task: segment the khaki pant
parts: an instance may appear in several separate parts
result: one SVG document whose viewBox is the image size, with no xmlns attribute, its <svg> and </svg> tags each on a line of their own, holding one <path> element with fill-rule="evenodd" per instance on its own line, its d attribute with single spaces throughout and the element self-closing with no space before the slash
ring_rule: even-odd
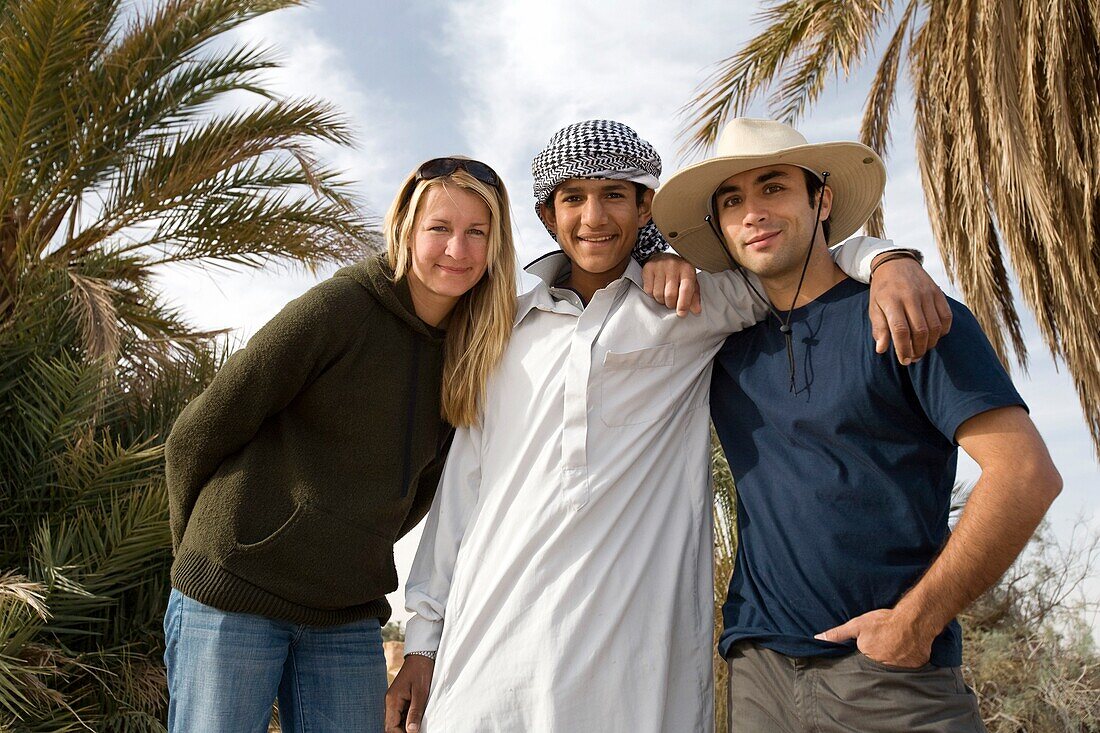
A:
<svg viewBox="0 0 1100 733">
<path fill-rule="evenodd" d="M 729 657 L 730 681 L 729 717 L 731 733 L 986 733 L 973 692 L 964 684 L 959 668 L 926 666 L 912 671 L 888 667 L 857 653 L 841 657 L 792 658 L 749 643 L 736 644 Z"/>
</svg>

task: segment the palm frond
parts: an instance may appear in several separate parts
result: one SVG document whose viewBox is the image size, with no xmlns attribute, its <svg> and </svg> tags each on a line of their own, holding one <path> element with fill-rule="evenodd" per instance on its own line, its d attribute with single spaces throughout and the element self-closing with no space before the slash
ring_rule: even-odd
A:
<svg viewBox="0 0 1100 733">
<path fill-rule="evenodd" d="M 175 246 L 149 258 L 151 265 L 200 261 L 205 267 L 218 262 L 254 266 L 292 258 L 312 269 L 324 262 L 359 260 L 369 251 L 364 243 L 368 230 L 364 227 L 348 226 L 337 229 L 326 226 L 338 214 L 336 205 L 326 201 L 312 201 L 292 198 L 286 194 L 263 194 L 247 199 L 234 197 L 221 201 L 211 198 L 205 204 L 202 220 L 190 222 L 176 230 L 166 242 Z M 162 240 L 157 234 L 150 242 L 158 245 Z M 216 228 L 217 238 L 208 235 Z"/>
<path fill-rule="evenodd" d="M 167 529 L 167 499 L 162 491 L 142 490 L 118 494 L 109 501 L 92 507 L 83 507 L 55 526 L 41 525 L 32 544 L 31 571 L 49 590 L 48 602 L 52 615 L 49 631 L 58 638 L 100 636 L 112 626 L 131 627 L 136 620 L 127 606 L 137 600 L 140 606 L 149 609 L 149 586 L 158 598 L 164 594 L 163 580 L 147 570 L 152 567 L 168 568 L 171 556 L 171 539 Z M 148 612 L 140 616 L 148 623 Z"/>
<path fill-rule="evenodd" d="M 251 11 L 241 14 L 239 3 L 178 0 L 137 16 L 120 42 L 103 50 L 97 64 L 73 74 L 74 95 L 54 108 L 56 126 L 64 127 L 67 134 L 54 137 L 71 140 L 51 178 L 36 178 L 28 188 L 34 192 L 38 219 L 58 220 L 93 187 L 110 182 L 120 161 L 140 153 L 152 142 L 190 123 L 218 96 L 233 91 L 247 91 L 271 98 L 270 93 L 258 84 L 257 72 L 276 66 L 268 51 L 235 47 L 209 59 L 197 55 L 218 34 L 232 29 L 252 16 L 289 3 L 252 3 Z M 39 253 L 50 244 L 50 232 L 39 228 L 29 244 Z"/>
<path fill-rule="evenodd" d="M 85 167 L 98 172 L 95 161 L 112 161 L 119 151 L 128 150 L 134 141 L 172 131 L 177 124 L 190 122 L 202 106 L 225 92 L 242 90 L 268 97 L 272 95 L 257 81 L 256 72 L 277 66 L 267 51 L 232 46 L 212 55 L 202 56 L 213 40 L 262 13 L 299 4 L 298 0 L 172 0 L 155 4 L 146 11 L 138 10 L 120 34 L 119 40 L 104 49 L 102 62 L 93 68 L 87 82 Z M 95 179 L 84 177 L 84 184 Z"/>
<path fill-rule="evenodd" d="M 94 364 L 81 365 L 69 358 L 48 362 L 36 357 L 24 364 L 26 371 L 17 388 L 8 393 L 11 409 L 2 412 L 9 419 L 8 430 L 0 432 L 0 450 L 5 458 L 4 483 L 14 487 L 49 487 L 49 492 L 25 494 L 12 492 L 2 512 L 16 525 L 11 529 L 15 538 L 22 537 L 29 527 L 19 518 L 39 516 L 64 506 L 73 496 L 72 488 L 59 484 L 56 477 L 56 461 L 69 450 L 70 446 L 91 437 L 94 417 L 101 405 L 99 389 L 103 369 Z"/>
<path fill-rule="evenodd" d="M 135 353 L 128 348 L 128 363 L 124 372 L 120 377 L 128 386 L 124 409 L 109 424 L 110 433 L 123 443 L 136 444 L 144 438 L 152 438 L 163 443 L 178 413 L 209 383 L 229 352 L 228 341 L 224 334 L 198 334 L 193 342 L 182 342 L 185 348 L 175 349 L 168 353 L 158 348 L 149 352 Z M 180 344 L 182 340 L 176 339 L 167 343 Z M 160 347 L 164 345 L 153 343 L 152 347 Z M 140 340 L 141 346 L 150 343 Z"/>
<path fill-rule="evenodd" d="M 712 660 L 715 683 L 715 730 L 728 730 L 726 702 L 728 698 L 728 671 L 725 661 L 716 653 L 717 645 L 723 626 L 722 608 L 727 596 L 730 579 L 734 569 L 737 545 L 737 501 L 734 480 L 717 435 L 712 426 L 711 433 L 711 473 L 713 488 L 714 552 L 714 650 Z"/>
<path fill-rule="evenodd" d="M 0 64 L 0 82 L 6 73 L 18 82 L 44 63 L 68 84 L 67 98 L 50 97 L 39 116 L 24 122 L 43 161 L 40 138 L 58 142 L 47 164 L 11 155 L 11 195 L 0 201 L 0 320 L 10 317 L 31 270 L 48 266 L 77 273 L 69 303 L 84 325 L 86 336 L 107 336 L 108 290 L 116 290 L 117 331 L 127 331 L 125 303 L 146 300 L 131 274 L 127 287 L 106 276 L 96 282 L 82 260 L 109 249 L 114 257 L 128 259 L 131 271 L 145 271 L 163 262 L 186 261 L 204 265 L 257 266 L 273 260 L 300 262 L 311 268 L 322 262 L 360 257 L 372 242 L 372 230 L 348 184 L 316 161 L 309 146 L 316 143 L 350 144 L 348 122 L 329 105 L 310 100 L 279 100 L 264 87 L 258 73 L 275 65 L 271 52 L 233 45 L 219 50 L 212 42 L 255 15 L 296 4 L 298 0 L 170 0 L 136 12 L 125 27 L 97 18 L 79 20 L 93 8 L 117 17 L 117 2 L 84 0 L 84 4 L 64 4 L 73 19 L 69 36 L 82 34 L 84 54 L 61 55 L 50 64 L 17 46 L 10 65 Z M 228 92 L 251 91 L 271 101 L 261 107 L 210 119 L 208 108 Z M 54 0 L 28 0 L 26 13 L 47 31 L 58 24 Z M 94 354 L 113 347 L 114 339 L 88 341 Z M 8 23 L 11 39 L 27 35 L 24 25 Z M 49 57 L 50 44 L 44 42 L 38 56 Z"/>
<path fill-rule="evenodd" d="M 80 322 L 87 356 L 92 359 L 104 358 L 112 362 L 116 361 L 120 342 L 120 333 L 117 310 L 114 303 L 115 289 L 103 279 L 88 277 L 70 268 L 69 276 L 73 284 L 72 301 L 75 318 Z"/>
<path fill-rule="evenodd" d="M 995 224 L 986 200 L 985 178 L 989 169 L 988 140 L 974 115 L 981 102 L 976 98 L 977 86 L 971 39 L 975 31 L 972 15 L 934 7 L 929 10 L 929 18 L 913 41 L 913 68 L 925 71 L 914 79 L 917 130 L 916 143 L 932 229 L 941 247 L 947 269 L 967 289 L 967 284 L 976 285 L 985 297 L 968 299 L 971 309 L 985 326 L 991 342 L 1002 359 L 1007 352 L 1004 337 L 1006 329 L 1015 343 L 1023 344 L 1018 317 L 1003 308 L 1004 293 L 1011 299 L 1006 269 L 998 245 Z"/>
<path fill-rule="evenodd" d="M 687 117 L 680 137 L 685 140 L 680 152 L 689 153 L 695 150 L 706 150 L 714 144 L 725 120 L 741 114 L 755 96 L 769 86 L 783 67 L 797 52 L 808 33 L 813 14 L 813 0 L 787 0 L 761 14 L 761 22 L 769 24 L 767 28 L 748 42 L 742 50 L 718 63 L 715 70 L 695 91 L 695 98 L 680 110 L 681 115 Z"/>
<path fill-rule="evenodd" d="M 714 73 L 696 89 L 695 98 L 681 109 L 681 115 L 686 118 L 680 136 L 684 141 L 681 153 L 710 149 L 726 120 L 744 113 L 755 98 L 769 89 L 789 64 L 797 64 L 782 80 L 782 84 L 772 107 L 782 119 L 794 119 L 821 92 L 829 75 L 844 71 L 845 78 L 863 54 L 890 3 L 879 0 L 787 0 L 764 9 L 759 21 L 767 26 L 737 53 L 719 63 Z"/>
<path fill-rule="evenodd" d="M 980 7 L 965 15 L 933 9 L 914 49 L 918 151 L 932 223 L 944 257 L 1003 360 L 1009 355 L 1002 333 L 1009 336 L 1018 361 L 1025 366 L 1027 357 L 1003 253 L 1010 257 L 1025 302 L 1030 306 L 1053 354 L 1064 359 L 1074 379 L 1095 446 L 1100 444 L 1100 298 L 1090 284 L 1100 277 L 1096 227 L 1089 215 L 1098 209 L 1096 190 L 1089 181 L 1093 174 L 1076 166 L 1083 156 L 1059 156 L 1067 143 L 1061 130 L 1047 96 L 1058 91 L 1044 86 L 1049 48 L 1046 5 L 1021 1 L 990 11 Z M 1087 50 L 1099 46 L 1084 13 L 1068 14 L 1065 19 L 1079 18 L 1077 46 Z M 1082 131 L 1098 127 L 1095 104 L 1072 109 Z M 1077 77 L 1079 72 L 1064 66 L 1059 74 Z M 1083 84 L 1096 85 L 1094 76 Z"/>
<path fill-rule="evenodd" d="M 884 16 L 883 5 L 879 2 L 853 2 L 849 0 L 819 0 L 813 13 L 802 57 L 781 80 L 780 86 L 771 100 L 771 110 L 776 119 L 792 123 L 802 115 L 807 106 L 812 105 L 824 89 L 829 78 L 836 78 L 842 70 L 845 79 L 862 58 Z"/>
<path fill-rule="evenodd" d="M 35 643 L 35 639 L 45 624 L 49 614 L 42 602 L 44 587 L 8 571 L 0 579 L 0 723 L 5 715 L 17 721 L 32 717 L 39 709 L 63 705 L 63 695 L 50 687 L 49 682 L 58 672 L 57 656 L 49 648 Z"/>
<path fill-rule="evenodd" d="M 165 729 L 159 713 L 167 704 L 167 682 L 164 668 L 158 658 L 160 653 L 138 642 L 119 649 L 102 652 L 95 657 L 97 666 L 111 670 L 112 678 L 101 683 L 100 689 L 115 691 L 115 695 L 104 701 L 103 714 L 98 726 L 105 733 L 164 733 Z"/>
<path fill-rule="evenodd" d="M 96 48 L 94 34 L 102 22 L 92 14 L 103 5 L 92 0 L 39 0 L 14 4 L 0 23 L 0 319 L 11 311 L 22 264 L 35 241 L 52 236 L 65 212 L 50 212 L 35 206 L 41 193 L 33 182 L 48 179 L 60 166 L 69 144 L 69 129 L 57 113 L 73 100 L 72 89 L 74 69 L 82 69 Z"/>
<path fill-rule="evenodd" d="M 43 621 L 47 621 L 49 617 L 49 611 L 45 603 L 46 589 L 42 584 L 30 580 L 24 576 L 16 574 L 12 570 L 0 574 L 0 604 L 17 603 L 23 605 L 35 613 Z"/>
<path fill-rule="evenodd" d="M 0 67 L 0 160 L 0 211 L 11 211 L 17 204 L 17 192 L 29 189 L 24 184 L 42 169 L 54 165 L 57 157 L 68 145 L 68 139 L 58 121 L 57 107 L 69 100 L 67 92 L 72 86 L 72 70 L 86 67 L 95 40 L 87 37 L 97 27 L 92 12 L 97 4 L 94 0 L 38 0 L 34 2 L 20 2 L 11 7 L 0 25 L 0 51 L 4 60 Z"/>
<path fill-rule="evenodd" d="M 200 207 L 207 198 L 217 195 L 246 194 L 278 185 L 306 185 L 311 177 L 323 178 L 325 174 L 301 169 L 295 178 L 288 166 L 253 160 L 258 157 L 299 152 L 310 138 L 345 144 L 349 140 L 347 127 L 330 106 L 300 100 L 275 102 L 258 109 L 240 112 L 202 122 L 176 136 L 162 138 L 135 152 L 113 181 L 100 217 L 50 255 L 51 259 L 66 260 L 98 247 L 123 230 L 147 224 L 164 215 L 190 207 Z M 349 199 L 340 195 L 341 186 L 335 182 L 324 193 L 334 194 L 344 218 L 351 219 Z M 116 250 L 123 253 L 143 246 L 140 234 L 132 246 Z M 300 162 L 308 158 L 293 158 Z"/>
<path fill-rule="evenodd" d="M 896 101 L 896 84 L 906 36 L 911 33 L 914 16 L 918 5 L 918 0 L 910 0 L 904 11 L 896 29 L 884 52 L 867 99 L 860 129 L 860 140 L 879 154 L 885 162 L 888 156 L 890 116 Z M 872 214 L 864 228 L 868 235 L 880 238 L 886 236 L 881 203 Z"/>
<path fill-rule="evenodd" d="M 83 94 L 90 104 L 98 102 L 101 107 L 81 111 L 83 124 L 77 143 L 77 150 L 63 176 L 58 176 L 51 191 L 52 199 L 62 201 L 78 199 L 92 189 L 109 184 L 125 161 L 166 136 L 180 133 L 193 123 L 196 116 L 206 114 L 212 102 L 229 92 L 244 91 L 271 99 L 271 93 L 259 84 L 258 72 L 277 66 L 264 49 L 234 48 L 214 58 L 198 58 L 181 65 L 179 59 L 148 52 L 140 59 L 108 58 L 84 84 Z M 135 80 L 134 68 L 146 71 Z M 146 68 L 160 61 L 166 68 Z"/>
<path fill-rule="evenodd" d="M 126 446 L 103 439 L 72 446 L 64 462 L 58 466 L 59 482 L 75 488 L 73 502 L 69 505 L 70 509 L 95 508 L 117 501 L 117 497 L 133 491 L 148 490 L 151 482 L 159 478 L 163 460 L 163 450 L 161 445 L 142 444 Z"/>
</svg>

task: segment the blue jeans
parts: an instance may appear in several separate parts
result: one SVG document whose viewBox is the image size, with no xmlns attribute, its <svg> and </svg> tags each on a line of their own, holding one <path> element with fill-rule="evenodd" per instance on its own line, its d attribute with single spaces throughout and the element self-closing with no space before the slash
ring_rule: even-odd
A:
<svg viewBox="0 0 1100 733">
<path fill-rule="evenodd" d="M 171 733 L 267 733 L 273 700 L 278 699 L 282 729 L 285 733 L 332 733 L 380 732 L 383 726 L 387 678 L 378 619 L 373 619 L 332 627 L 305 626 L 254 615 L 226 612 L 202 604 L 172 589 L 165 618 L 165 659 L 170 697 L 168 727 Z"/>
</svg>

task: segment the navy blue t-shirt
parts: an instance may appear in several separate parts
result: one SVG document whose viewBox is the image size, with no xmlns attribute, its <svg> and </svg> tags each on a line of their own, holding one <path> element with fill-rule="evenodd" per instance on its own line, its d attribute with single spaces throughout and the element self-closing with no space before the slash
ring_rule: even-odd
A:
<svg viewBox="0 0 1100 733">
<path fill-rule="evenodd" d="M 891 607 L 923 574 L 948 538 L 948 515 L 957 462 L 956 430 L 965 420 L 989 409 L 1024 404 L 969 309 L 952 300 L 953 328 L 924 358 L 907 368 L 898 363 L 893 351 L 876 355 L 868 316 L 869 289 L 867 285 L 846 279 L 806 306 L 795 310 L 791 320 L 797 382 L 791 393 L 785 340 L 774 317 L 728 338 L 716 359 L 711 392 L 711 415 L 737 484 L 739 545 L 724 614 L 719 650 L 725 657 L 734 643 L 746 639 L 791 657 L 832 656 L 853 652 L 855 645 L 816 641 L 813 636 L 871 610 Z M 953 620 L 932 644 L 931 663 L 942 667 L 961 664 L 961 631 Z"/>
</svg>

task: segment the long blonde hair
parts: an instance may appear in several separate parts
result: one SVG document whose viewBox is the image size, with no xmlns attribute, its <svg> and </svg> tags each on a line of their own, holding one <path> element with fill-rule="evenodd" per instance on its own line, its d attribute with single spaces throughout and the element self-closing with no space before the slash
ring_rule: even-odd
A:
<svg viewBox="0 0 1100 733">
<path fill-rule="evenodd" d="M 397 281 L 406 276 L 411 266 L 411 249 L 420 205 L 431 188 L 451 184 L 477 194 L 488 206 L 491 218 L 489 230 L 486 274 L 467 292 L 461 296 L 450 315 L 445 343 L 441 404 L 442 417 L 454 426 L 470 426 L 479 423 L 479 409 L 489 376 L 500 362 L 512 330 L 516 307 L 515 256 L 508 196 L 502 180 L 496 187 L 483 183 L 460 168 L 447 176 L 417 181 L 415 171 L 406 178 L 385 217 L 383 227 L 389 264 Z"/>
</svg>

